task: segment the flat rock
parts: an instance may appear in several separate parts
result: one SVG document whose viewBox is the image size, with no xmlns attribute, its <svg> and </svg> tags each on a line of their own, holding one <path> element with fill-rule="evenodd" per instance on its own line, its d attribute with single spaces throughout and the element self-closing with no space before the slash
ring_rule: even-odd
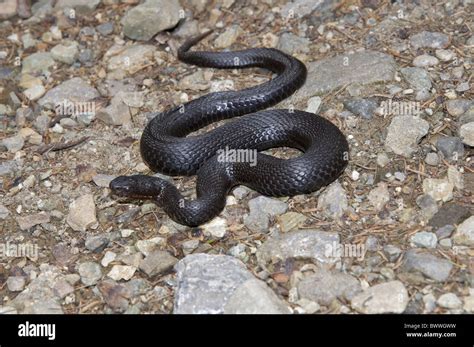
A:
<svg viewBox="0 0 474 347">
<path fill-rule="evenodd" d="M 299 282 L 297 287 L 300 298 L 305 298 L 323 305 L 328 306 L 337 298 L 344 300 L 351 300 L 355 295 L 361 291 L 361 287 L 359 281 L 351 275 L 336 271 L 331 271 L 324 269 L 318 269 L 315 274 L 310 275 Z"/>
<path fill-rule="evenodd" d="M 437 237 L 435 233 L 423 231 L 421 232 L 415 233 L 415 234 L 411 236 L 410 241 L 411 242 L 413 246 L 425 248 L 436 248 L 437 242 Z"/>
<path fill-rule="evenodd" d="M 463 304 L 461 300 L 458 297 L 458 296 L 453 293 L 445 293 L 440 296 L 437 301 L 438 305 L 441 307 L 449 309 L 457 309 L 461 308 Z"/>
<path fill-rule="evenodd" d="M 38 212 L 40 213 L 32 214 L 27 216 L 17 217 L 16 219 L 18 223 L 21 230 L 27 230 L 31 228 L 36 225 L 44 223 L 49 223 L 50 219 L 50 215 L 48 213 L 44 212 Z"/>
<path fill-rule="evenodd" d="M 22 62 L 22 74 L 31 73 L 31 74 L 42 73 L 47 73 L 49 69 L 53 67 L 55 63 L 51 53 L 47 52 L 39 52 L 30 55 L 25 58 Z"/>
<path fill-rule="evenodd" d="M 91 86 L 79 77 L 75 77 L 60 84 L 47 92 L 45 96 L 41 98 L 38 102 L 40 106 L 46 106 L 55 107 L 60 104 L 66 101 L 73 103 L 79 103 L 88 102 L 100 96 L 97 90 Z"/>
<path fill-rule="evenodd" d="M 422 68 L 416 67 L 407 67 L 400 70 L 403 76 L 406 81 L 413 89 L 418 90 L 428 90 L 431 88 L 432 84 L 431 80 L 427 71 Z"/>
<path fill-rule="evenodd" d="M 424 31 L 410 36 L 409 40 L 412 47 L 416 49 L 421 48 L 426 48 L 443 49 L 448 47 L 450 43 L 450 39 L 448 35 L 438 32 L 433 32 Z"/>
<path fill-rule="evenodd" d="M 373 117 L 375 110 L 379 107 L 379 103 L 377 101 L 369 99 L 362 99 L 354 99 L 348 100 L 344 102 L 344 106 L 351 112 L 355 114 L 360 116 L 365 119 L 370 119 Z"/>
<path fill-rule="evenodd" d="M 468 111 L 473 104 L 473 100 L 463 99 L 452 99 L 454 100 L 450 100 L 446 101 L 446 109 L 449 114 L 456 117 L 463 115 L 466 111 Z"/>
<path fill-rule="evenodd" d="M 54 60 L 71 65 L 75 61 L 79 54 L 78 43 L 74 41 L 65 40 L 51 49 L 51 53 Z"/>
<path fill-rule="evenodd" d="M 422 252 L 415 250 L 410 250 L 406 252 L 403 265 L 403 268 L 408 271 L 415 271 L 420 272 L 426 276 L 438 282 L 443 282 L 447 280 L 450 274 L 451 270 L 453 266 L 448 260 L 438 257 L 428 253 Z"/>
<path fill-rule="evenodd" d="M 438 229 L 447 225 L 456 225 L 461 223 L 468 218 L 471 214 L 470 210 L 465 206 L 454 203 L 449 203 L 441 206 L 438 212 L 434 214 L 432 218 L 429 220 L 428 225 Z"/>
<path fill-rule="evenodd" d="M 250 200 L 248 204 L 250 212 L 249 215 L 244 217 L 244 223 L 250 230 L 258 232 L 264 232 L 268 231 L 270 218 L 284 213 L 289 209 L 287 204 L 277 199 L 264 196 L 260 196 Z"/>
<path fill-rule="evenodd" d="M 322 95 L 347 85 L 354 84 L 366 85 L 381 82 L 379 83 L 388 82 L 394 80 L 396 69 L 396 64 L 393 58 L 389 55 L 374 51 L 365 51 L 352 54 L 341 55 L 306 64 L 308 69 L 308 75 L 305 84 L 293 96 L 282 102 L 279 106 L 283 107 L 307 100 L 311 97 L 318 95 Z"/>
<path fill-rule="evenodd" d="M 136 267 L 128 265 L 113 265 L 112 269 L 111 269 L 107 275 L 110 278 L 116 281 L 123 280 L 127 281 L 131 279 L 135 273 L 137 269 Z"/>
<path fill-rule="evenodd" d="M 123 31 L 124 35 L 131 39 L 147 41 L 149 40 L 158 33 L 164 30 L 170 29 L 177 25 L 180 19 L 180 14 L 184 12 L 178 1 L 170 0 L 148 0 L 143 3 L 133 8 L 126 13 L 122 19 L 121 23 L 123 27 Z"/>
<path fill-rule="evenodd" d="M 408 293 L 402 282 L 398 281 L 389 282 L 378 284 L 357 295 L 352 299 L 351 304 L 352 308 L 362 313 L 369 314 L 396 313 L 403 313 L 407 306 L 409 300 Z"/>
<path fill-rule="evenodd" d="M 250 279 L 239 285 L 230 297 L 224 307 L 224 314 L 286 314 L 290 313 L 288 306 L 262 281 L 255 278 L 254 279 Z"/>
<path fill-rule="evenodd" d="M 289 232 L 278 236 L 269 237 L 257 251 L 257 259 L 259 264 L 263 267 L 269 263 L 279 261 L 284 261 L 291 258 L 300 259 L 307 259 L 323 263 L 334 263 L 340 260 L 341 254 L 337 251 L 340 246 L 338 233 L 327 232 L 311 229 L 305 230 L 301 230 Z"/>
<path fill-rule="evenodd" d="M 78 14 L 83 15 L 89 14 L 94 11 L 99 4 L 100 4 L 101 0 L 58 0 L 55 5 L 55 9 L 60 9 L 71 8 L 76 10 Z"/>
<path fill-rule="evenodd" d="M 149 45 L 143 45 L 133 44 L 135 45 L 128 46 L 124 48 L 121 47 L 119 52 L 117 54 L 110 56 L 107 66 L 108 71 L 116 71 L 120 70 L 126 72 L 131 75 L 141 70 L 145 67 L 156 63 L 154 57 L 156 51 L 156 47 Z"/>
</svg>

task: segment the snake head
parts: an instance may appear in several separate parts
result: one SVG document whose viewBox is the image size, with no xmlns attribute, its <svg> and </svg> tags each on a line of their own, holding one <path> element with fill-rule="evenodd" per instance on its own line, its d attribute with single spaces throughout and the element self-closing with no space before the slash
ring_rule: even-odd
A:
<svg viewBox="0 0 474 347">
<path fill-rule="evenodd" d="M 146 199 L 156 199 L 162 192 L 164 187 L 162 179 L 155 177 L 143 175 L 134 175 L 130 176 L 120 176 L 114 179 L 110 182 L 109 187 L 114 195 L 124 197 Z"/>
</svg>

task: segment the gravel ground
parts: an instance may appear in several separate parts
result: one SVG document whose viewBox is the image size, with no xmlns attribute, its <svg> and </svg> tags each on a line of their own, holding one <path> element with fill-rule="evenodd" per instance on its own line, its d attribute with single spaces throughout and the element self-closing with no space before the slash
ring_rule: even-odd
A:
<svg viewBox="0 0 474 347">
<path fill-rule="evenodd" d="M 25 1 L 5 0 L 0 15 L 0 313 L 468 313 L 474 313 L 474 109 L 472 82 L 474 37 L 472 16 L 473 2 L 456 0 L 435 5 L 433 1 L 410 1 L 210 0 L 56 0 Z M 351 160 L 344 174 L 330 186 L 312 194 L 280 199 L 264 197 L 242 186 L 234 189 L 222 214 L 202 227 L 193 229 L 174 223 L 155 204 L 112 197 L 107 184 L 117 175 L 137 173 L 152 174 L 140 158 L 138 145 L 142 130 L 151 115 L 213 91 L 237 90 L 264 82 L 272 76 L 266 70 L 225 70 L 202 69 L 177 62 L 176 50 L 183 40 L 211 28 L 216 32 L 198 46 L 206 50 L 233 50 L 251 47 L 276 47 L 301 59 L 308 66 L 308 81 L 295 95 L 278 105 L 316 112 L 335 123 L 348 136 Z M 195 178 L 170 178 L 188 197 L 194 194 Z M 289 157 L 295 152 L 286 148 L 269 151 L 277 157 Z"/>
</svg>

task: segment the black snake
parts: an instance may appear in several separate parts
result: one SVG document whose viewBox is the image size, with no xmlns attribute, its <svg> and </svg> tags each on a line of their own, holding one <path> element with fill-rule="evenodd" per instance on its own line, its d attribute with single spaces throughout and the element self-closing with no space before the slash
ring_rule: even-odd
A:
<svg viewBox="0 0 474 347">
<path fill-rule="evenodd" d="M 252 113 L 276 104 L 292 94 L 304 84 L 307 72 L 304 63 L 276 49 L 256 48 L 230 52 L 189 52 L 190 48 L 211 32 L 207 32 L 184 43 L 178 50 L 178 57 L 181 61 L 203 67 L 224 68 L 241 68 L 258 67 L 268 69 L 278 75 L 266 83 L 242 90 L 210 93 L 173 109 L 156 115 L 147 125 L 141 137 L 140 148 L 142 158 L 152 170 L 169 175 L 197 175 L 196 200 L 185 199 L 174 185 L 161 178 L 143 175 L 120 176 L 111 181 L 110 188 L 115 195 L 154 200 L 175 221 L 190 226 L 198 226 L 208 221 L 220 213 L 225 206 L 227 193 L 237 185 L 245 185 L 267 196 L 290 196 L 313 192 L 330 183 L 342 173 L 348 162 L 348 143 L 339 129 L 329 121 L 314 114 L 296 110 L 268 110 Z M 276 147 L 290 147 L 302 151 L 300 156 L 288 159 L 281 159 L 259 152 Z M 217 121 L 242 116 L 202 135 L 186 136 L 193 132 Z M 249 153 L 254 150 L 255 161 L 234 159 L 233 153 Z"/>
</svg>

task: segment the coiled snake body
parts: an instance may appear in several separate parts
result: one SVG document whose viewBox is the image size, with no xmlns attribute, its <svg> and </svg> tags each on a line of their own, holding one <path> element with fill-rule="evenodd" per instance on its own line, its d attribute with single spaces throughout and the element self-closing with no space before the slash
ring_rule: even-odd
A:
<svg viewBox="0 0 474 347">
<path fill-rule="evenodd" d="M 184 62 L 204 67 L 225 68 L 238 68 L 259 67 L 268 69 L 277 74 L 275 78 L 261 85 L 242 90 L 211 93 L 168 111 L 158 114 L 148 123 L 141 137 L 140 148 L 142 158 L 152 170 L 170 175 L 197 175 L 196 200 L 185 199 L 174 185 L 161 178 L 142 175 L 120 176 L 111 181 L 110 188 L 115 195 L 154 200 L 175 221 L 190 226 L 198 226 L 208 221 L 220 213 L 225 206 L 227 193 L 237 185 L 245 185 L 267 196 L 290 196 L 313 192 L 330 183 L 342 173 L 348 162 L 348 143 L 339 129 L 329 121 L 314 114 L 296 110 L 268 110 L 252 113 L 275 104 L 292 94 L 306 81 L 306 68 L 302 62 L 276 49 L 256 48 L 230 52 L 189 52 L 191 47 L 211 32 L 207 32 L 184 43 L 178 51 L 178 58 Z M 224 150 L 257 150 L 255 162 L 230 160 L 224 160 L 218 152 Z M 281 159 L 259 152 L 272 148 L 285 146 L 297 149 L 304 153 L 295 158 Z M 238 116 L 243 116 L 202 135 L 192 136 L 187 135 L 213 122 Z"/>
</svg>

